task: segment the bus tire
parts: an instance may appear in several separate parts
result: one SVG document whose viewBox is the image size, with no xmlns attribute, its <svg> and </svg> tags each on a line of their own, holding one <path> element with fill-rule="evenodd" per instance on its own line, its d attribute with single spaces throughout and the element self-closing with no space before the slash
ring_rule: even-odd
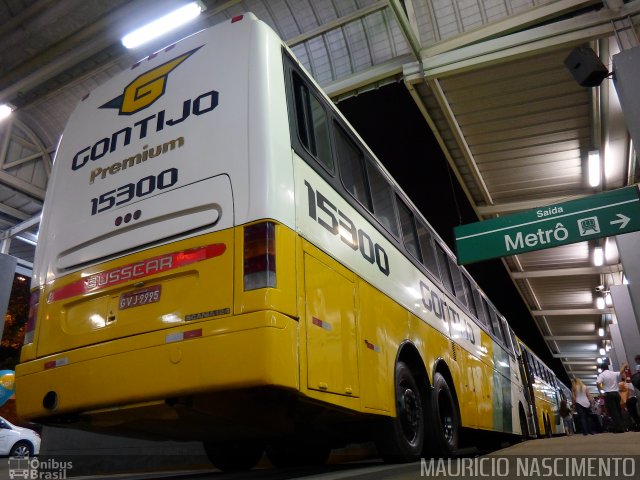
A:
<svg viewBox="0 0 640 480">
<path fill-rule="evenodd" d="M 279 468 L 307 466 L 320 466 L 325 464 L 331 452 L 331 448 L 328 442 L 318 441 L 311 441 L 295 437 L 271 441 L 267 446 L 266 451 L 267 457 L 274 467 Z"/>
<path fill-rule="evenodd" d="M 228 441 L 223 443 L 204 442 L 205 451 L 209 459 L 214 466 L 224 472 L 236 472 L 249 470 L 256 466 L 263 454 L 264 450 L 264 443 L 259 441 Z"/>
<path fill-rule="evenodd" d="M 443 375 L 436 371 L 433 380 L 433 387 L 431 390 L 428 412 L 428 424 L 427 433 L 428 433 L 426 445 L 427 450 L 425 453 L 431 456 L 446 457 L 450 456 L 457 450 L 458 446 L 460 425 L 458 409 L 449 385 Z"/>
<path fill-rule="evenodd" d="M 395 382 L 396 416 L 385 419 L 376 439 L 376 444 L 379 454 L 388 463 L 402 463 L 416 461 L 421 457 L 424 444 L 425 429 L 424 414 L 424 388 L 419 387 L 409 367 L 403 362 L 399 361 L 395 368 Z"/>
</svg>

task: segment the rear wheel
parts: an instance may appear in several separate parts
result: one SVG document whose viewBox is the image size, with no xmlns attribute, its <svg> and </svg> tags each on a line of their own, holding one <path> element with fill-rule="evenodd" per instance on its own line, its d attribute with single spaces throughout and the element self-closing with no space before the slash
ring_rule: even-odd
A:
<svg viewBox="0 0 640 480">
<path fill-rule="evenodd" d="M 429 412 L 427 453 L 434 456 L 451 456 L 458 447 L 460 424 L 458 410 L 453 395 L 445 378 L 437 371 L 434 376 L 430 399 Z"/>
<path fill-rule="evenodd" d="M 21 441 L 15 444 L 11 449 L 9 455 L 11 457 L 19 458 L 30 457 L 33 455 L 34 451 L 32 445 L 27 442 Z"/>
<path fill-rule="evenodd" d="M 273 465 L 278 468 L 304 466 L 319 466 L 325 464 L 330 454 L 331 450 L 329 443 L 319 440 L 313 440 L 296 437 L 276 440 L 269 443 L 266 449 L 266 453 L 267 457 Z"/>
<path fill-rule="evenodd" d="M 208 457 L 212 464 L 217 468 L 225 472 L 236 472 L 249 470 L 256 466 L 264 451 L 264 443 L 260 441 L 230 441 L 222 443 L 204 442 L 204 447 Z"/>
<path fill-rule="evenodd" d="M 418 386 L 408 366 L 403 362 L 397 362 L 395 371 L 396 417 L 385 419 L 379 437 L 376 442 L 379 453 L 386 462 L 410 462 L 419 459 L 423 450 L 425 429 L 424 418 L 424 388 Z"/>
</svg>

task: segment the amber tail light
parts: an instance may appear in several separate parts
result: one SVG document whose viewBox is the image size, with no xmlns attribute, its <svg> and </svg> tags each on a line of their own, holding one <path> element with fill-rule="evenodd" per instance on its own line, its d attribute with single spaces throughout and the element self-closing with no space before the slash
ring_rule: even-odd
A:
<svg viewBox="0 0 640 480">
<path fill-rule="evenodd" d="M 276 269 L 275 224 L 271 222 L 264 222 L 245 227 L 244 232 L 244 291 L 262 288 L 276 288 Z"/>
</svg>

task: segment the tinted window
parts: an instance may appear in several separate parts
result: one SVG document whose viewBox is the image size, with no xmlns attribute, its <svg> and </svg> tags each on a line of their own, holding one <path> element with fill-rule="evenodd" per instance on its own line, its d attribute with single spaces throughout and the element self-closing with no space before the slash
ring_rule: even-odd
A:
<svg viewBox="0 0 640 480">
<path fill-rule="evenodd" d="M 488 326 L 487 308 L 486 304 L 483 300 L 478 290 L 474 289 L 473 292 L 474 301 L 477 307 L 477 317 L 480 322 L 486 326 Z"/>
<path fill-rule="evenodd" d="M 373 205 L 373 212 L 375 217 L 391 232 L 398 237 L 398 229 L 393 206 L 393 193 L 390 185 L 382 173 L 369 161 L 366 162 L 368 172 L 369 184 Z"/>
<path fill-rule="evenodd" d="M 445 287 L 449 292 L 454 293 L 453 286 L 453 282 L 449 268 L 448 261 L 448 255 L 444 251 L 440 245 L 436 245 L 436 251 L 440 275 L 442 282 Z"/>
<path fill-rule="evenodd" d="M 491 316 L 490 316 L 492 324 L 492 329 L 498 340 L 504 344 L 506 344 L 506 343 L 501 326 L 499 318 L 495 312 L 495 311 L 491 310 Z"/>
<path fill-rule="evenodd" d="M 311 92 L 300 76 L 294 72 L 293 79 L 295 103 L 295 107 L 299 139 L 303 146 L 323 165 L 329 170 L 333 172 L 333 163 L 331 152 L 326 111 L 321 103 L 313 92 Z"/>
<path fill-rule="evenodd" d="M 423 259 L 423 263 L 429 271 L 439 278 L 438 268 L 431 234 L 425 225 L 421 221 L 417 221 L 417 231 Z"/>
<path fill-rule="evenodd" d="M 505 345 L 507 346 L 508 350 L 512 350 L 511 343 L 511 339 L 509 333 L 509 329 L 505 319 L 502 317 L 500 317 L 500 324 L 505 340 Z"/>
<path fill-rule="evenodd" d="M 465 305 L 467 305 L 466 293 L 465 292 L 461 273 L 456 263 L 452 258 L 448 257 L 449 268 L 450 270 L 454 286 L 455 296 Z"/>
<path fill-rule="evenodd" d="M 411 211 L 408 207 L 400 198 L 396 197 L 398 206 L 401 229 L 405 245 L 408 251 L 417 259 L 421 260 L 413 213 Z"/>
<path fill-rule="evenodd" d="M 336 125 L 336 144 L 338 161 L 340 168 L 340 174 L 345 188 L 364 206 L 371 212 L 372 208 L 369 192 L 367 186 L 367 182 L 364 164 L 364 157 L 362 152 L 340 127 Z"/>
<path fill-rule="evenodd" d="M 477 308 L 473 297 L 472 292 L 476 288 L 473 288 L 469 279 L 463 274 L 462 278 L 465 287 L 468 300 L 468 306 L 471 313 L 477 318 L 478 314 Z"/>
</svg>

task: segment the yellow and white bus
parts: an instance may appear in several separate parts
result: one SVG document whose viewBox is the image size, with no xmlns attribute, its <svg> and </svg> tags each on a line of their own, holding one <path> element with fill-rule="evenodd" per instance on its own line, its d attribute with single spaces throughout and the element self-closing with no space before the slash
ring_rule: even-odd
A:
<svg viewBox="0 0 640 480">
<path fill-rule="evenodd" d="M 373 439 L 386 461 L 411 461 L 424 454 L 447 455 L 456 450 L 463 429 L 520 435 L 526 431 L 527 403 L 517 361 L 513 331 L 352 128 L 271 29 L 249 13 L 189 37 L 141 61 L 87 95 L 72 114 L 57 151 L 44 209 L 36 256 L 28 326 L 17 377 L 18 413 L 25 419 L 104 432 L 202 440 L 213 463 L 225 471 L 252 468 L 265 450 L 274 465 L 325 462 L 331 447 L 355 440 Z"/>
<path fill-rule="evenodd" d="M 559 414 L 560 400 L 560 392 L 564 386 L 557 378 L 554 372 L 529 348 L 523 342 L 519 341 L 525 373 L 526 382 L 530 397 L 534 423 L 534 430 L 530 430 L 533 435 L 541 437 L 565 433 L 563 421 Z"/>
</svg>

